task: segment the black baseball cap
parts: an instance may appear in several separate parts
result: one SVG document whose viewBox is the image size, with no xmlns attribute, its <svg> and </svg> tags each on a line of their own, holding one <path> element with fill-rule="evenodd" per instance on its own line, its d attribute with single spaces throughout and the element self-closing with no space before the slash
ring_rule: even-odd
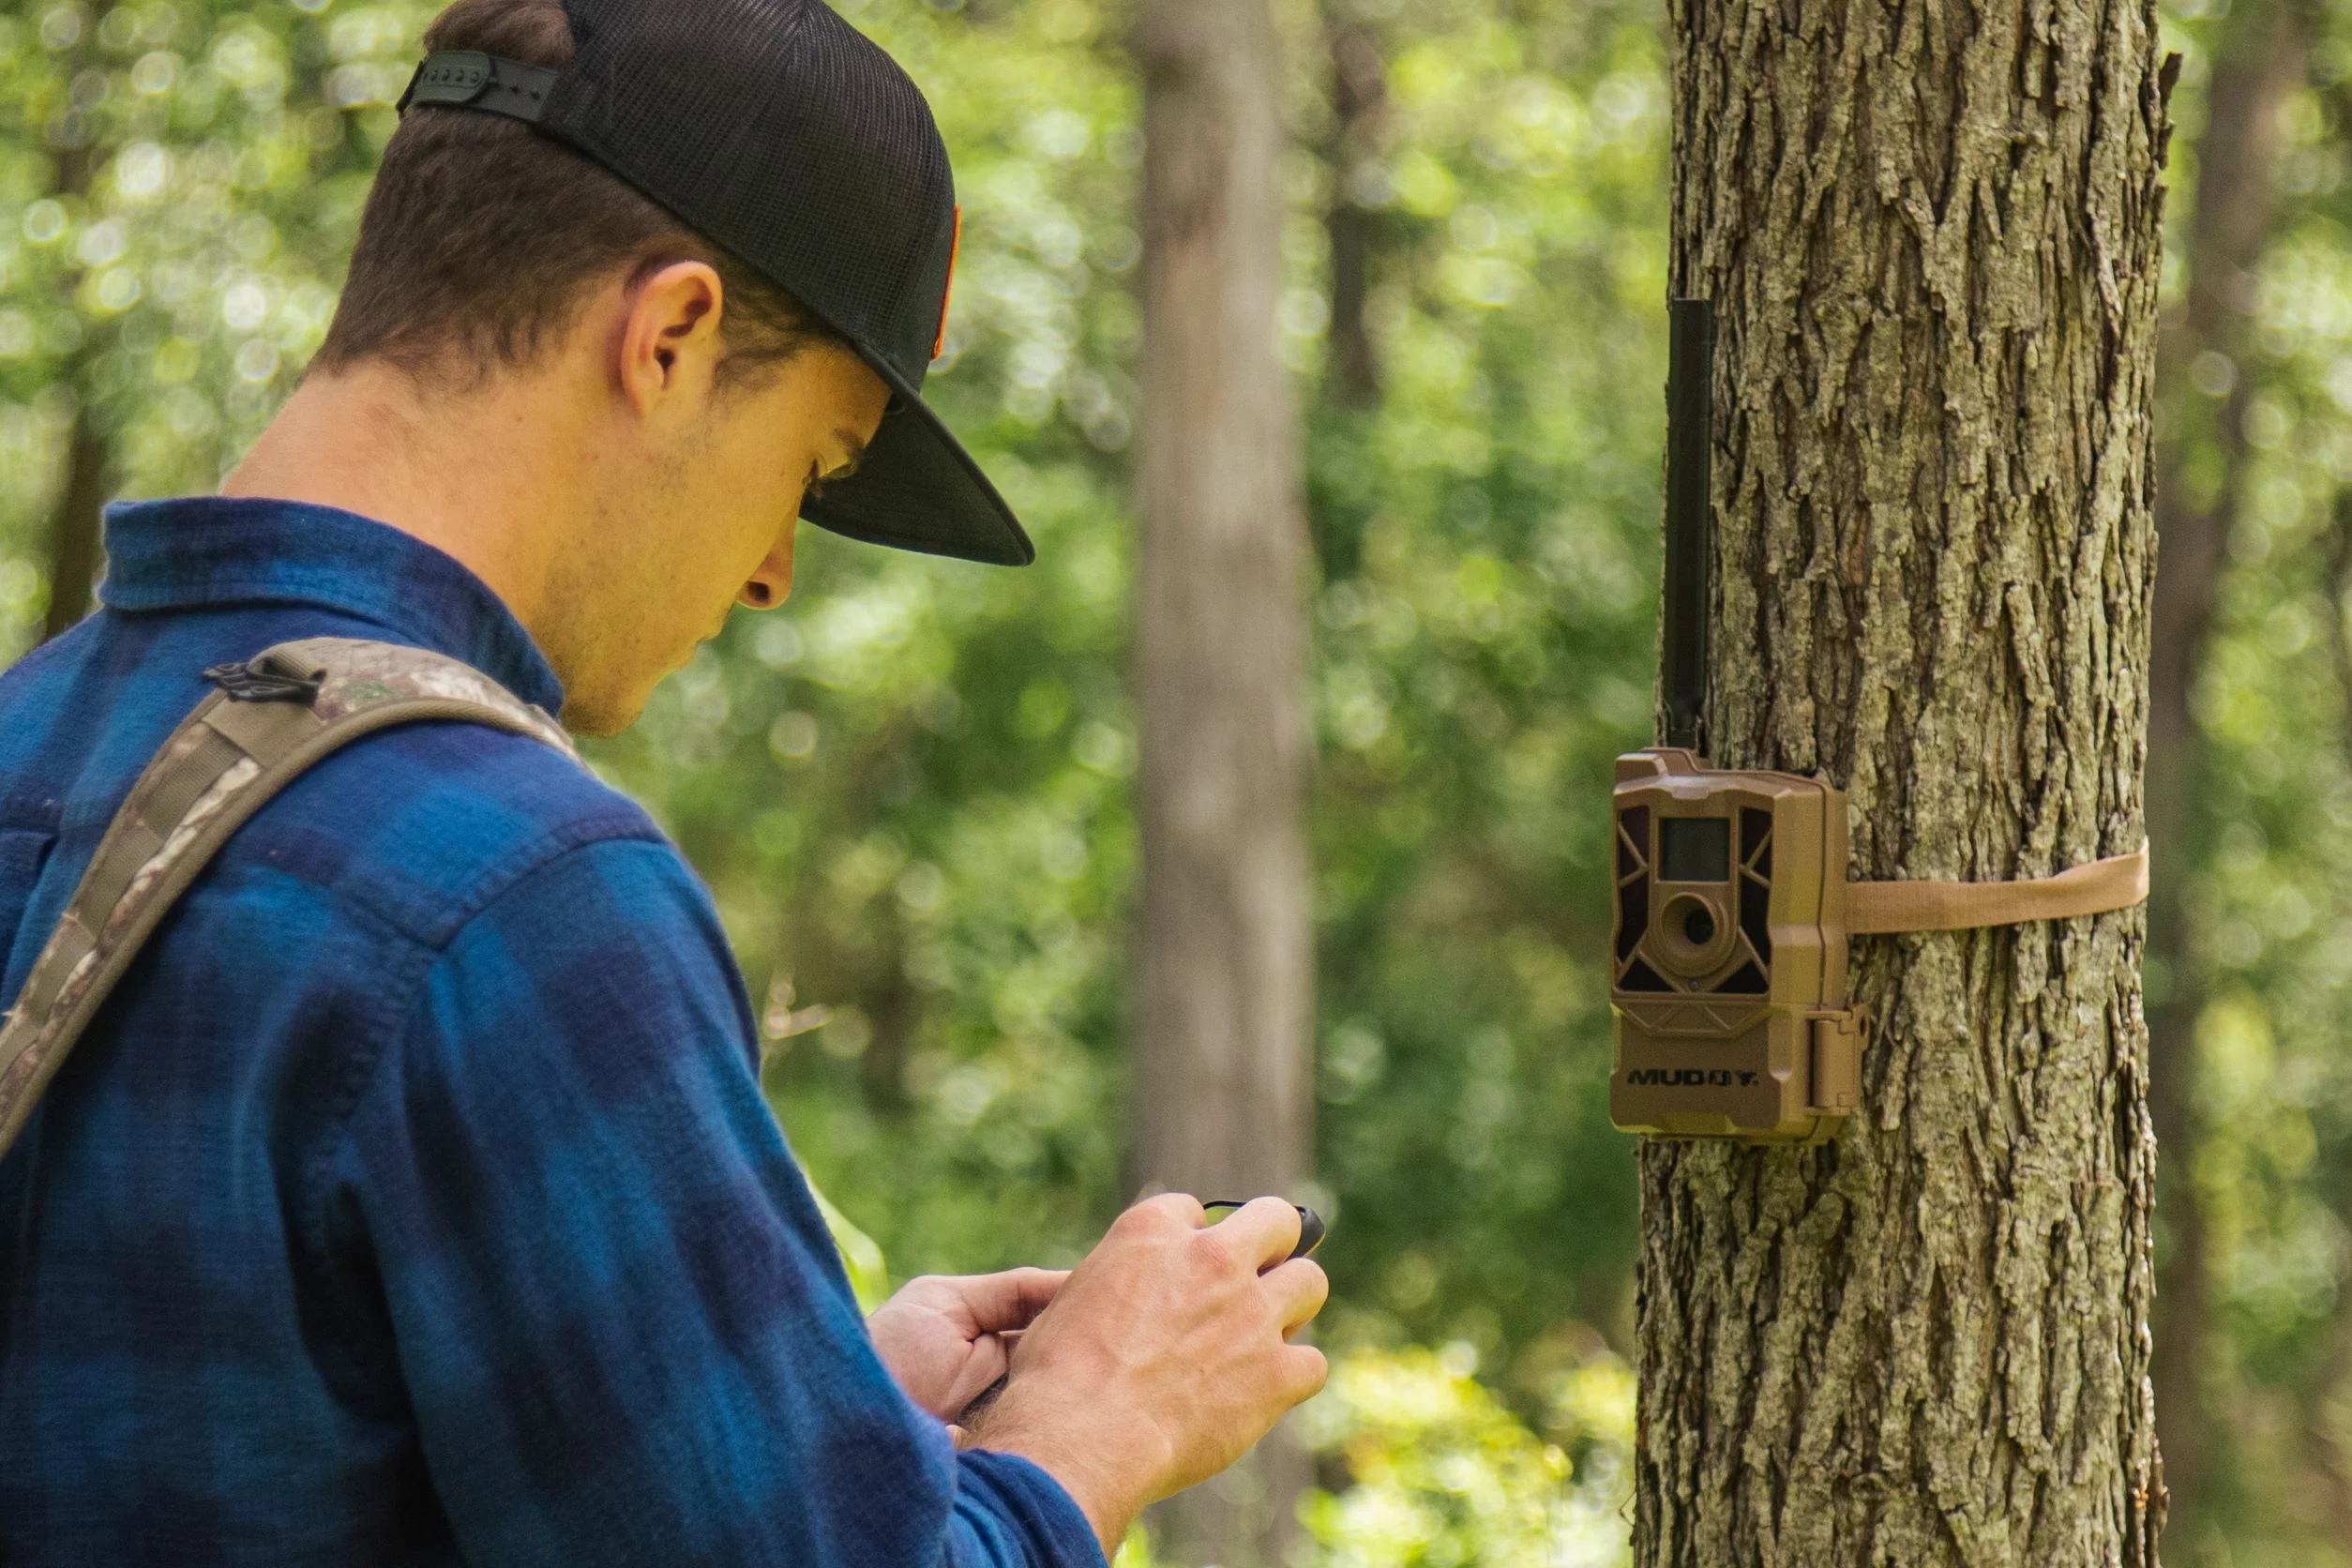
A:
<svg viewBox="0 0 2352 1568">
<path fill-rule="evenodd" d="M 457 107 L 524 120 L 617 175 L 792 294 L 848 341 L 895 395 L 858 471 L 804 505 L 803 517 L 839 535 L 893 547 L 993 564 L 1028 565 L 1035 550 L 1011 509 L 920 394 L 927 369 L 942 346 L 961 223 L 943 143 L 920 90 L 886 53 L 818 0 L 565 0 L 576 44 L 572 61 L 555 69 L 468 51 L 438 53 L 421 64 L 399 107 Z"/>
</svg>

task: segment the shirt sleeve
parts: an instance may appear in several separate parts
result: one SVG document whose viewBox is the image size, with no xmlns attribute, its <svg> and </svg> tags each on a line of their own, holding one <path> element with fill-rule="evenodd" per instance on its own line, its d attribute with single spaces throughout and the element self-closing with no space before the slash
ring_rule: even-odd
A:
<svg viewBox="0 0 2352 1568">
<path fill-rule="evenodd" d="M 645 1565 L 1103 1565 L 1083 1514 L 1042 1470 L 1006 1455 L 956 1454 L 942 1425 L 905 1399 L 873 1351 L 827 1231 L 758 1088 L 750 1010 L 706 895 L 667 844 L 598 841 L 559 855 L 499 895 L 434 956 L 403 1025 L 357 1104 L 333 1199 L 374 1263 L 430 1478 L 465 1560 L 490 1568 Z"/>
</svg>

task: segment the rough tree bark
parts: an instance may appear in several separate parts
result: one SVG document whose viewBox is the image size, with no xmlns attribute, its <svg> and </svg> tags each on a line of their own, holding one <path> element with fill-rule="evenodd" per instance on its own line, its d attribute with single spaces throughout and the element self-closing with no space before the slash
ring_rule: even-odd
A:
<svg viewBox="0 0 2352 1568">
<path fill-rule="evenodd" d="M 1221 1198 L 1287 1191 L 1304 1175 L 1308 1153 L 1312 963 L 1311 896 L 1304 817 L 1309 762 L 1302 569 L 1305 548 L 1299 419 L 1277 339 L 1283 148 L 1276 34 L 1266 0 L 1144 0 L 1132 40 L 1144 84 L 1143 335 L 1138 479 L 1141 529 L 1135 620 L 1142 879 L 1136 980 L 1133 1172 L 1138 1182 Z M 1276 1563 L 1304 1461 L 1278 1440 L 1257 1457 L 1162 1511 L 1158 1523 L 1177 1561 Z"/>
<path fill-rule="evenodd" d="M 1715 507 L 1721 543 L 1709 728 L 1718 763 L 1823 773 L 1851 792 L 1853 875 L 1991 881 L 2041 875 L 2139 848 L 2152 535 L 2150 430 L 2164 117 L 2151 0 L 1983 0 L 1968 8 L 1845 0 L 1674 0 L 1673 288 L 1717 302 Z M 1856 942 L 1854 988 L 1872 1015 L 1862 1111 L 1818 1150 L 1651 1143 L 1641 1151 L 1636 1559 L 1644 1565 L 2152 1566 L 2163 1505 L 2148 1374 L 2153 1155 L 2138 977 L 2144 916 L 2136 910 L 2091 919 Z"/>
<path fill-rule="evenodd" d="M 2153 1379 L 2175 1540 L 2194 1541 L 2210 1461 L 2207 1437 L 2213 1420 L 2199 1385 L 2209 1320 L 2205 1217 L 2190 1168 L 2198 1136 L 2194 1032 L 2202 1003 L 2184 898 L 2207 838 L 2197 804 L 2207 747 L 2192 711 L 2193 689 L 2205 662 L 2218 583 L 2224 570 L 2249 449 L 2242 427 L 2255 379 L 2248 372 L 2252 271 L 2274 226 L 2277 207 L 2270 173 L 2281 101 L 2303 77 L 2303 40 L 2296 9 L 2279 0 L 2239 0 L 2220 23 L 2207 94 L 2207 127 L 2197 142 L 2194 204 L 2185 228 L 2183 296 L 2160 335 L 2158 396 L 2168 428 L 2158 447 L 2157 524 L 2161 556 L 2152 610 L 2147 812 L 2150 840 L 2157 848 L 2148 914 L 2148 954 L 2164 981 L 2149 997 L 2150 1106 L 2159 1141 L 2161 1206 L 2166 1243 L 2159 1272 Z M 2193 383 L 2228 366 L 2231 383 L 2217 400 Z"/>
</svg>

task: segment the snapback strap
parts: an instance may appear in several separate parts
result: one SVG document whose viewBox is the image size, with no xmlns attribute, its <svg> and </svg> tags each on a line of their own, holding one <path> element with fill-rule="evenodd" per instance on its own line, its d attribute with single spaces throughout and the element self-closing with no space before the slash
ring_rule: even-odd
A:
<svg viewBox="0 0 2352 1568">
<path fill-rule="evenodd" d="M 38 1099 L 156 927 L 235 831 L 282 788 L 330 753 L 377 730 L 420 720 L 463 720 L 526 735 L 572 755 L 571 743 L 553 719 L 461 662 L 417 648 L 348 639 L 317 639 L 276 645 L 247 663 L 204 671 L 217 687 L 176 730 L 145 768 L 110 825 L 11 1009 L 0 1018 L 0 1155 L 20 1134 Z"/>
<path fill-rule="evenodd" d="M 2074 867 L 2048 878 L 1997 882 L 1854 882 L 1847 886 L 1847 929 L 1855 936 L 1920 931 L 1948 931 L 2104 913 L 2143 903 L 2148 893 L 2148 846 L 2133 852 Z"/>
<path fill-rule="evenodd" d="M 538 67 L 476 51 L 446 51 L 433 54 L 420 64 L 396 107 L 401 114 L 413 106 L 459 107 L 491 113 L 535 124 L 541 118 L 547 98 L 559 74 L 554 68 Z"/>
</svg>

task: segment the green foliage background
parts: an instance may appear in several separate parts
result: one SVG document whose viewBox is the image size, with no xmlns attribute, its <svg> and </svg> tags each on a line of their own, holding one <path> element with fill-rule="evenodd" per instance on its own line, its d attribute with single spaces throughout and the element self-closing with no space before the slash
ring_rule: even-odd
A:
<svg viewBox="0 0 2352 1568">
<path fill-rule="evenodd" d="M 1649 737 L 1661 428 L 1666 118 L 1661 8 L 1626 0 L 1282 0 L 1295 128 L 1285 345 L 1308 394 L 1319 769 L 1314 806 L 1320 950 L 1318 1154 L 1342 1377 L 1308 1423 L 1334 1491 L 1309 1510 L 1318 1550 L 1332 1562 L 1612 1561 L 1621 1551 L 1622 1372 L 1635 1212 L 1629 1145 L 1607 1128 L 1602 797 L 1610 756 Z M 1040 564 L 1015 574 L 886 553 L 805 530 L 800 588 L 785 611 L 737 620 L 596 763 L 653 807 L 711 882 L 767 1020 L 771 1094 L 804 1161 L 901 1274 L 1074 1259 L 1118 1206 L 1134 729 L 1125 678 L 1138 93 L 1108 0 L 851 0 L 841 8 L 901 59 L 929 94 L 950 141 L 968 226 L 947 353 L 931 387 L 1036 535 Z M 2211 1371 L 2228 1483 L 2187 1561 L 2352 1563 L 2314 1498 L 2352 1483 L 2350 1089 L 2337 1040 L 2352 958 L 2352 791 L 2332 542 L 2352 457 L 2352 264 L 2346 261 L 2344 47 L 2329 43 L 2289 116 L 2292 221 L 2259 270 L 2262 391 L 2247 428 L 2257 447 L 2200 711 L 2215 749 L 2196 865 L 2206 1130 L 2194 1168 L 2214 1217 L 2222 1331 Z M 360 201 L 430 7 L 401 0 L 128 0 L 0 7 L 0 656 L 38 637 L 62 451 L 78 418 L 105 436 L 123 495 L 208 490 L 285 393 L 323 333 Z M 1330 384 L 1327 214 L 1342 195 L 1372 214 L 1370 324 L 1384 384 L 1368 405 Z M 1370 157 L 1338 167 L 1326 36 L 1358 26 L 1386 62 L 1390 103 Z M 2186 56 L 2176 157 L 2193 180 L 2204 44 L 2225 0 L 2182 0 L 2169 34 Z"/>
</svg>

